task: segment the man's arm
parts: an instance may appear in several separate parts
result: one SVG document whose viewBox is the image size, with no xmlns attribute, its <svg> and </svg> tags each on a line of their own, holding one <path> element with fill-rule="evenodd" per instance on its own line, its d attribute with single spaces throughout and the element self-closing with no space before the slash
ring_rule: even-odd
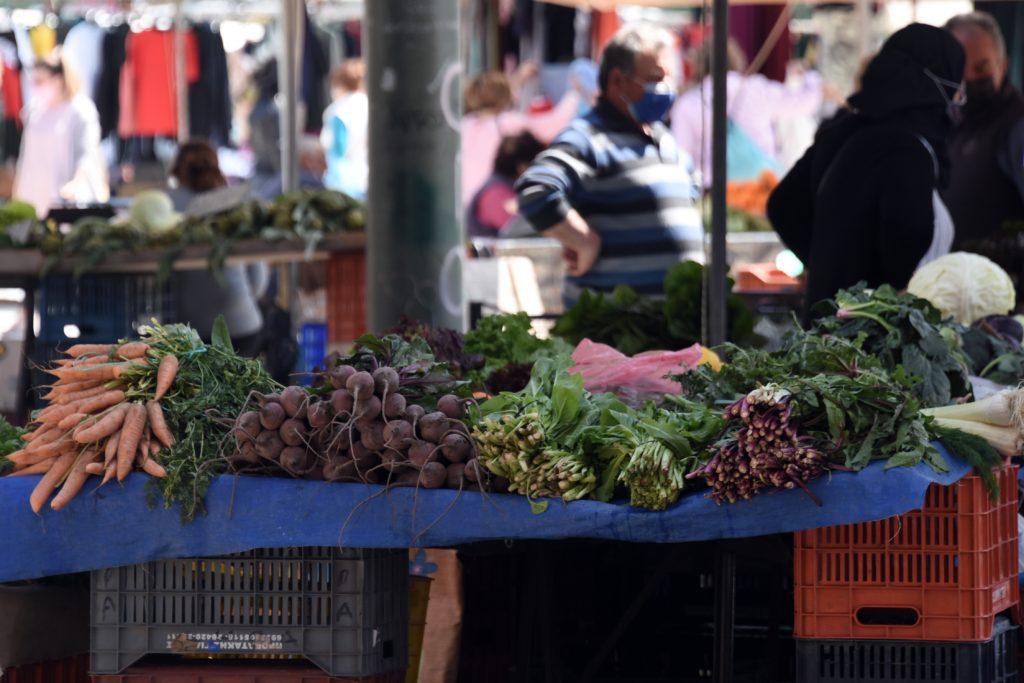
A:
<svg viewBox="0 0 1024 683">
<path fill-rule="evenodd" d="M 587 138 L 581 131 L 570 129 L 562 134 L 549 149 L 541 153 L 516 183 L 517 198 L 521 215 L 536 231 L 559 240 L 565 249 L 570 274 L 578 276 L 590 270 L 598 258 L 601 242 L 599 236 L 573 206 L 573 199 L 581 179 L 594 174 L 595 164 Z"/>
</svg>

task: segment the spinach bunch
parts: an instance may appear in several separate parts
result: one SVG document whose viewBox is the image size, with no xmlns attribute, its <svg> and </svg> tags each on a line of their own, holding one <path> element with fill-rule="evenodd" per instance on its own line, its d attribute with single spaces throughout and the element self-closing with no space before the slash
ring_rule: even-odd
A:
<svg viewBox="0 0 1024 683">
<path fill-rule="evenodd" d="M 870 291 L 862 283 L 848 290 L 840 290 L 834 300 L 826 300 L 815 307 L 816 318 L 811 331 L 820 335 L 832 335 L 854 340 L 866 354 L 878 357 L 887 370 L 894 371 L 902 365 L 907 375 L 915 379 L 913 390 L 926 407 L 947 405 L 958 399 L 971 396 L 967 362 L 959 347 L 959 336 L 954 326 L 943 321 L 940 312 L 926 300 L 907 294 L 901 294 L 887 284 Z"/>
</svg>

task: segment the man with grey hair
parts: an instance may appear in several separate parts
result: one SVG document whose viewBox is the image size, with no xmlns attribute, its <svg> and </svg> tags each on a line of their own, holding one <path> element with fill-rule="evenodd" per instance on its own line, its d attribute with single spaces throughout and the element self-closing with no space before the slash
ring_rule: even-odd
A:
<svg viewBox="0 0 1024 683">
<path fill-rule="evenodd" d="M 600 96 L 593 110 L 572 122 L 534 162 L 516 183 L 520 213 L 535 230 L 558 239 L 564 247 L 568 273 L 564 299 L 571 305 L 583 289 L 609 292 L 622 283 L 643 294 L 660 295 L 667 270 L 683 260 L 703 260 L 703 230 L 696 204 L 699 193 L 676 148 L 673 136 L 661 120 L 669 113 L 675 97 L 675 87 L 670 81 L 671 35 L 648 26 L 625 27 L 610 40 L 603 52 L 599 73 Z"/>
<path fill-rule="evenodd" d="M 953 218 L 956 230 L 955 249 L 978 251 L 1005 263 L 1008 257 L 1019 263 L 1020 254 L 1007 253 L 1006 245 L 996 245 L 1005 226 L 1024 220 L 1024 96 L 1007 79 L 1008 61 L 1003 36 L 994 18 L 986 13 L 974 12 L 953 17 L 945 26 L 962 45 L 966 55 L 964 76 L 966 98 L 962 120 L 950 140 L 950 181 L 943 198 Z"/>
</svg>

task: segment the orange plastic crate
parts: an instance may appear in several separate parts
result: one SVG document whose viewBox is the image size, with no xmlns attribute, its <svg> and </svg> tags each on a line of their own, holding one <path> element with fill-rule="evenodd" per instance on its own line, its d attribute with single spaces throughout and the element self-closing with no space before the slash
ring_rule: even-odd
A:
<svg viewBox="0 0 1024 683">
<path fill-rule="evenodd" d="M 343 344 L 353 341 L 367 332 L 366 255 L 364 250 L 333 253 L 327 263 L 327 286 L 326 293 L 328 336 L 330 344 Z"/>
<path fill-rule="evenodd" d="M 879 521 L 823 528 L 796 533 L 794 543 L 795 635 L 799 638 L 832 639 L 837 638 L 950 641 L 985 641 L 992 637 L 995 616 L 1009 610 L 1014 621 L 1019 624 L 1017 509 L 1017 466 L 1007 465 L 996 473 L 1000 489 L 1000 501 L 993 503 L 979 476 L 971 474 L 951 486 L 930 485 L 923 509 Z"/>
</svg>

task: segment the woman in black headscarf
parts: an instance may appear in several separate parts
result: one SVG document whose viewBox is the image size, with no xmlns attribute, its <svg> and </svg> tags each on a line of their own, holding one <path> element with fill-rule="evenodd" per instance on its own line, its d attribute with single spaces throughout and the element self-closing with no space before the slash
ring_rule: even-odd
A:
<svg viewBox="0 0 1024 683">
<path fill-rule="evenodd" d="M 807 307 L 863 280 L 871 286 L 889 284 L 903 289 L 918 266 L 949 251 L 953 237 L 952 221 L 938 194 L 948 179 L 946 141 L 963 101 L 962 82 L 965 57 L 962 48 L 946 30 L 914 23 L 892 35 L 866 69 L 860 91 L 849 99 L 847 108 L 820 128 L 813 144 L 773 192 L 768 203 L 768 217 L 785 244 L 805 263 L 807 271 Z"/>
</svg>

